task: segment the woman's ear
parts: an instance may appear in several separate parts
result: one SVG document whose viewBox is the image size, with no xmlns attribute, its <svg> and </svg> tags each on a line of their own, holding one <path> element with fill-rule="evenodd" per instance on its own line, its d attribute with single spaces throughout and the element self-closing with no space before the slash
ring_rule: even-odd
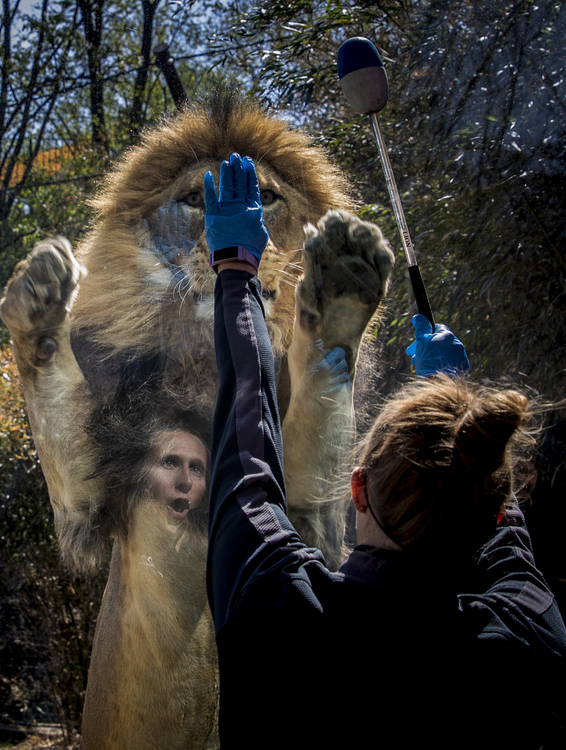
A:
<svg viewBox="0 0 566 750">
<path fill-rule="evenodd" d="M 364 469 L 360 467 L 356 467 L 353 471 L 351 477 L 351 493 L 354 506 L 357 512 L 366 513 L 368 509 L 365 487 L 365 482 Z"/>
</svg>

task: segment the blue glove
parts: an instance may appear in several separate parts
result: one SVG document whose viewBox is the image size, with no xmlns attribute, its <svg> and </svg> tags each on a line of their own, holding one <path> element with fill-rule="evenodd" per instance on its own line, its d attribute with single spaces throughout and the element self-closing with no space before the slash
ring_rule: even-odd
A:
<svg viewBox="0 0 566 750">
<path fill-rule="evenodd" d="M 253 161 L 248 157 L 241 158 L 238 154 L 231 154 L 229 162 L 222 162 L 220 170 L 219 197 L 217 196 L 212 172 L 207 172 L 204 177 L 204 190 L 206 210 L 205 221 L 206 238 L 211 254 L 211 264 L 215 265 L 218 261 L 213 259 L 212 254 L 234 246 L 243 251 L 237 257 L 250 261 L 257 267 L 267 244 L 269 236 L 264 224 L 258 179 Z"/>
<path fill-rule="evenodd" d="M 412 320 L 416 330 L 416 340 L 406 350 L 407 355 L 411 356 L 418 377 L 426 377 L 441 371 L 450 375 L 458 375 L 470 371 L 470 364 L 464 346 L 444 324 L 436 324 L 434 334 L 430 322 L 423 314 L 416 314 Z"/>
<path fill-rule="evenodd" d="M 326 373 L 326 387 L 320 392 L 324 395 L 328 395 L 336 392 L 345 387 L 351 388 L 352 384 L 349 376 L 345 350 L 340 347 L 335 347 L 331 350 L 324 349 L 321 339 L 316 341 L 315 345 L 325 356 L 318 362 L 317 362 L 310 367 L 312 373 Z"/>
</svg>

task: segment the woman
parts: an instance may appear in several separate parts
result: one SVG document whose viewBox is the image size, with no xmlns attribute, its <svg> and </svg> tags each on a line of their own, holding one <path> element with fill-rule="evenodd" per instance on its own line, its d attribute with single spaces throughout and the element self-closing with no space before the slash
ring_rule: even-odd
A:
<svg viewBox="0 0 566 750">
<path fill-rule="evenodd" d="M 439 747 L 539 747 L 541 735 L 541 703 L 549 680 L 555 678 L 566 654 L 566 633 L 552 596 L 534 563 L 520 510 L 512 504 L 509 443 L 529 411 L 525 397 L 512 391 L 487 396 L 460 380 L 441 375 L 401 392 L 383 411 L 367 439 L 352 478 L 352 493 L 358 519 L 358 545 L 337 574 L 328 571 L 319 550 L 307 549 L 285 515 L 282 444 L 276 404 L 272 356 L 262 311 L 261 286 L 255 275 L 267 239 L 253 162 L 233 154 L 221 167 L 218 200 L 211 174 L 205 175 L 206 225 L 212 263 L 218 270 L 215 301 L 215 341 L 220 382 L 212 439 L 208 573 L 208 591 L 215 624 L 220 670 L 220 732 L 222 748 L 271 748 L 413 747 L 427 743 Z M 432 359 L 451 366 L 450 353 L 457 340 L 445 327 L 439 337 L 418 331 L 415 358 L 427 367 Z M 526 692 L 536 690 L 536 704 Z"/>
<path fill-rule="evenodd" d="M 145 470 L 147 477 L 148 493 L 149 497 L 163 506 L 167 512 L 169 521 L 174 527 L 186 519 L 190 511 L 197 509 L 204 499 L 206 488 L 206 468 L 207 460 L 206 449 L 199 437 L 182 429 L 163 430 L 156 436 L 152 452 L 146 463 Z"/>
<path fill-rule="evenodd" d="M 187 404 L 187 397 L 184 391 L 178 393 L 172 389 L 162 393 L 150 382 L 127 391 L 121 389 L 114 399 L 94 411 L 87 429 L 98 446 L 97 475 L 107 479 L 107 490 L 98 512 L 98 525 L 104 530 L 106 523 L 118 526 L 118 536 L 127 537 L 131 530 L 131 513 L 141 505 L 154 505 L 161 509 L 162 526 L 168 530 L 182 532 L 187 523 L 196 531 L 206 533 L 208 514 L 208 489 L 210 426 L 208 417 L 202 410 Z"/>
</svg>

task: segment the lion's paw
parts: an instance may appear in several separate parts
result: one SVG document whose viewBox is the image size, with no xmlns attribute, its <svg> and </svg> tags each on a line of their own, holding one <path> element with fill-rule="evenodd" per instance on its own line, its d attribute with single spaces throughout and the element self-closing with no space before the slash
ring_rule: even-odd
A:
<svg viewBox="0 0 566 750">
<path fill-rule="evenodd" d="M 6 289 L 6 294 L 0 305 L 2 319 L 13 335 L 55 332 L 64 320 L 70 309 L 81 279 L 86 275 L 86 271 L 75 259 L 69 242 L 64 237 L 57 237 L 38 243 L 28 258 L 18 265 Z"/>
<path fill-rule="evenodd" d="M 394 263 L 394 255 L 378 227 L 343 211 L 334 210 L 328 212 L 319 222 L 316 228 L 309 224 L 305 230 L 307 236 L 303 255 L 305 274 L 297 289 L 297 320 L 306 335 L 323 340 L 325 348 L 339 346 L 349 349 L 356 356 L 361 336 L 385 293 Z"/>
</svg>

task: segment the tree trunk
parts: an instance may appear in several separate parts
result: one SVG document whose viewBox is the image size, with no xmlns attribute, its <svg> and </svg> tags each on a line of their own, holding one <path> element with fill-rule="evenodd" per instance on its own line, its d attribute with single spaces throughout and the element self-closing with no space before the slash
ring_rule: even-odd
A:
<svg viewBox="0 0 566 750">
<path fill-rule="evenodd" d="M 104 88 L 101 66 L 102 51 L 101 46 L 103 13 L 105 0 L 78 0 L 78 4 L 82 14 L 82 21 L 87 49 L 87 55 L 90 89 L 90 100 L 92 131 L 92 142 L 93 146 L 100 148 L 107 152 L 108 148 L 103 96 Z"/>
<path fill-rule="evenodd" d="M 147 82 L 151 60 L 151 54 L 155 12 L 159 4 L 160 0 L 141 0 L 143 12 L 143 23 L 141 53 L 141 63 L 138 71 L 134 88 L 133 100 L 130 112 L 129 133 L 130 131 L 130 142 L 134 142 L 137 138 L 144 121 L 143 108 L 143 98 Z"/>
</svg>

